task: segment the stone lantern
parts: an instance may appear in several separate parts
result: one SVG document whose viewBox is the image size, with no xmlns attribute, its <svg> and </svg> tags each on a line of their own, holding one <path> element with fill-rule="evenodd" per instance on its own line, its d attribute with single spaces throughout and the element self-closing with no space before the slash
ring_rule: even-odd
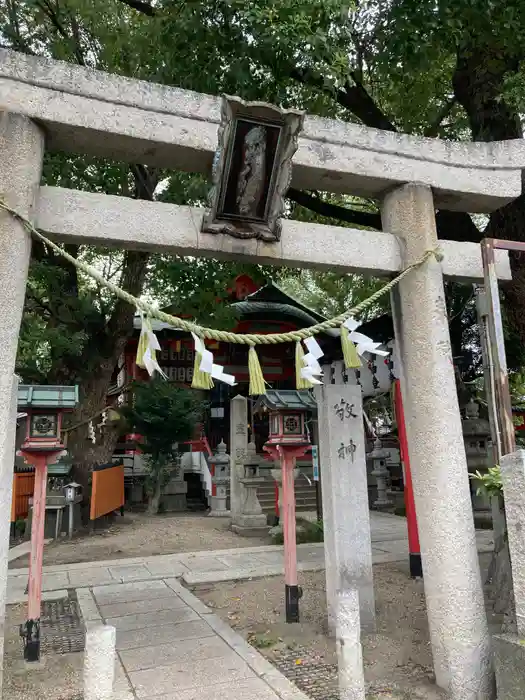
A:
<svg viewBox="0 0 525 700">
<path fill-rule="evenodd" d="M 247 444 L 247 451 L 246 458 L 244 461 L 244 474 L 245 478 L 259 477 L 259 473 L 260 459 L 256 452 L 256 446 L 252 436 L 252 440 Z"/>
<path fill-rule="evenodd" d="M 239 480 L 243 487 L 244 492 L 243 501 L 240 514 L 236 516 L 232 524 L 232 530 L 240 535 L 247 536 L 259 536 L 268 532 L 267 518 L 263 511 L 257 496 L 257 489 L 260 483 L 258 475 L 258 471 L 260 460 L 256 453 L 256 447 L 252 437 L 252 439 L 247 446 L 247 454 L 244 463 L 244 477 Z"/>
<path fill-rule="evenodd" d="M 471 398 L 465 408 L 465 417 L 462 421 L 463 436 L 464 440 L 468 471 L 472 473 L 479 471 L 482 473 L 486 472 L 489 466 L 493 466 L 493 458 L 491 454 L 490 435 L 490 426 L 488 420 L 479 417 L 479 404 Z M 476 492 L 476 486 L 475 482 L 471 482 L 471 491 L 474 511 L 489 511 L 491 506 L 487 498 L 482 495 L 477 497 Z"/>
<path fill-rule="evenodd" d="M 221 440 L 214 455 L 210 458 L 210 462 L 214 467 L 214 474 L 212 478 L 212 482 L 216 487 L 216 495 L 211 496 L 211 509 L 209 515 L 213 517 L 229 517 L 231 512 L 227 510 L 226 504 L 227 498 L 227 489 L 230 479 L 230 457 L 226 452 L 226 444 Z"/>
<path fill-rule="evenodd" d="M 386 461 L 390 454 L 389 450 L 382 447 L 382 443 L 380 438 L 375 438 L 373 450 L 367 455 L 373 464 L 373 469 L 371 473 L 376 479 L 377 489 L 377 499 L 372 504 L 379 509 L 388 507 L 393 504 L 389 499 L 387 493 L 389 472 L 386 466 Z"/>
</svg>

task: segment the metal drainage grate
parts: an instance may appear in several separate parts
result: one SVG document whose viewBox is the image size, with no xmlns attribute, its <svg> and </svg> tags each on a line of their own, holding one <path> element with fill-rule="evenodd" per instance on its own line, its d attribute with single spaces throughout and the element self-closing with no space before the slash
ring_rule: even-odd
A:
<svg viewBox="0 0 525 700">
<path fill-rule="evenodd" d="M 41 654 L 64 654 L 83 651 L 85 647 L 85 627 L 74 589 L 69 589 L 67 598 L 42 602 L 41 621 Z"/>
<path fill-rule="evenodd" d="M 272 659 L 275 666 L 292 682 L 312 700 L 339 700 L 338 681 L 338 672 L 337 665 L 322 663 L 307 649 L 301 647 L 281 652 Z"/>
</svg>

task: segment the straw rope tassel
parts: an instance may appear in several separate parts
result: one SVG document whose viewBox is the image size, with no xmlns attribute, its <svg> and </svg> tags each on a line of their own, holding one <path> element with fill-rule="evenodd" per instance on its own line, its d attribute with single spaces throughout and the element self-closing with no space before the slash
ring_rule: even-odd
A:
<svg viewBox="0 0 525 700">
<path fill-rule="evenodd" d="M 346 369 L 359 368 L 363 365 L 357 352 L 357 350 L 354 344 L 349 337 L 349 329 L 343 325 L 341 327 L 341 343 L 345 365 Z"/>
<path fill-rule="evenodd" d="M 264 395 L 266 392 L 265 382 L 257 353 L 254 345 L 251 345 L 248 354 L 249 386 L 249 395 Z"/>
<path fill-rule="evenodd" d="M 195 351 L 195 357 L 193 377 L 191 387 L 195 389 L 208 390 L 214 387 L 214 383 L 210 374 L 200 370 L 200 365 L 202 358 L 201 354 Z"/>
<path fill-rule="evenodd" d="M 301 376 L 301 370 L 304 366 L 303 357 L 304 359 L 304 352 L 301 341 L 296 341 L 295 358 L 296 380 L 296 388 L 299 390 L 312 388 L 313 384 L 305 378 Z"/>
<path fill-rule="evenodd" d="M 148 339 L 147 335 L 143 332 L 141 332 L 138 343 L 137 347 L 136 360 L 136 365 L 142 369 L 146 369 L 143 359 L 146 351 L 148 347 Z"/>
</svg>

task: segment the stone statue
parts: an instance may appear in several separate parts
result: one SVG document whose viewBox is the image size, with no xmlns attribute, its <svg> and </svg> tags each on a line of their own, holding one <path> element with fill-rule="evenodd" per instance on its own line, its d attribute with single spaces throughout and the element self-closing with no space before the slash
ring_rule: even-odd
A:
<svg viewBox="0 0 525 700">
<path fill-rule="evenodd" d="M 245 136 L 243 147 L 244 152 L 242 166 L 237 186 L 237 196 L 236 201 L 239 215 L 249 217 L 258 218 L 257 211 L 264 193 L 266 169 L 266 128 L 262 126 L 254 126 Z"/>
</svg>

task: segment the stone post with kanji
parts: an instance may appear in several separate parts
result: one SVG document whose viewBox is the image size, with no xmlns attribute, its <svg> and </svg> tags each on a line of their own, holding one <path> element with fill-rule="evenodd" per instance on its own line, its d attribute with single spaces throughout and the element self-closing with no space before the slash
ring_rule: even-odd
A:
<svg viewBox="0 0 525 700">
<path fill-rule="evenodd" d="M 358 592 L 361 628 L 368 632 L 375 628 L 375 605 L 372 570 L 372 557 L 364 431 L 361 389 L 358 385 L 320 385 L 315 390 L 318 407 L 320 454 L 323 484 L 322 492 L 324 525 L 324 540 L 328 619 L 330 630 L 335 633 L 337 625 L 338 594 L 353 588 Z"/>
<path fill-rule="evenodd" d="M 233 521 L 241 513 L 244 501 L 244 488 L 241 481 L 244 477 L 244 466 L 247 455 L 248 433 L 248 410 L 246 397 L 239 395 L 233 398 L 230 403 L 230 510 Z"/>
</svg>

